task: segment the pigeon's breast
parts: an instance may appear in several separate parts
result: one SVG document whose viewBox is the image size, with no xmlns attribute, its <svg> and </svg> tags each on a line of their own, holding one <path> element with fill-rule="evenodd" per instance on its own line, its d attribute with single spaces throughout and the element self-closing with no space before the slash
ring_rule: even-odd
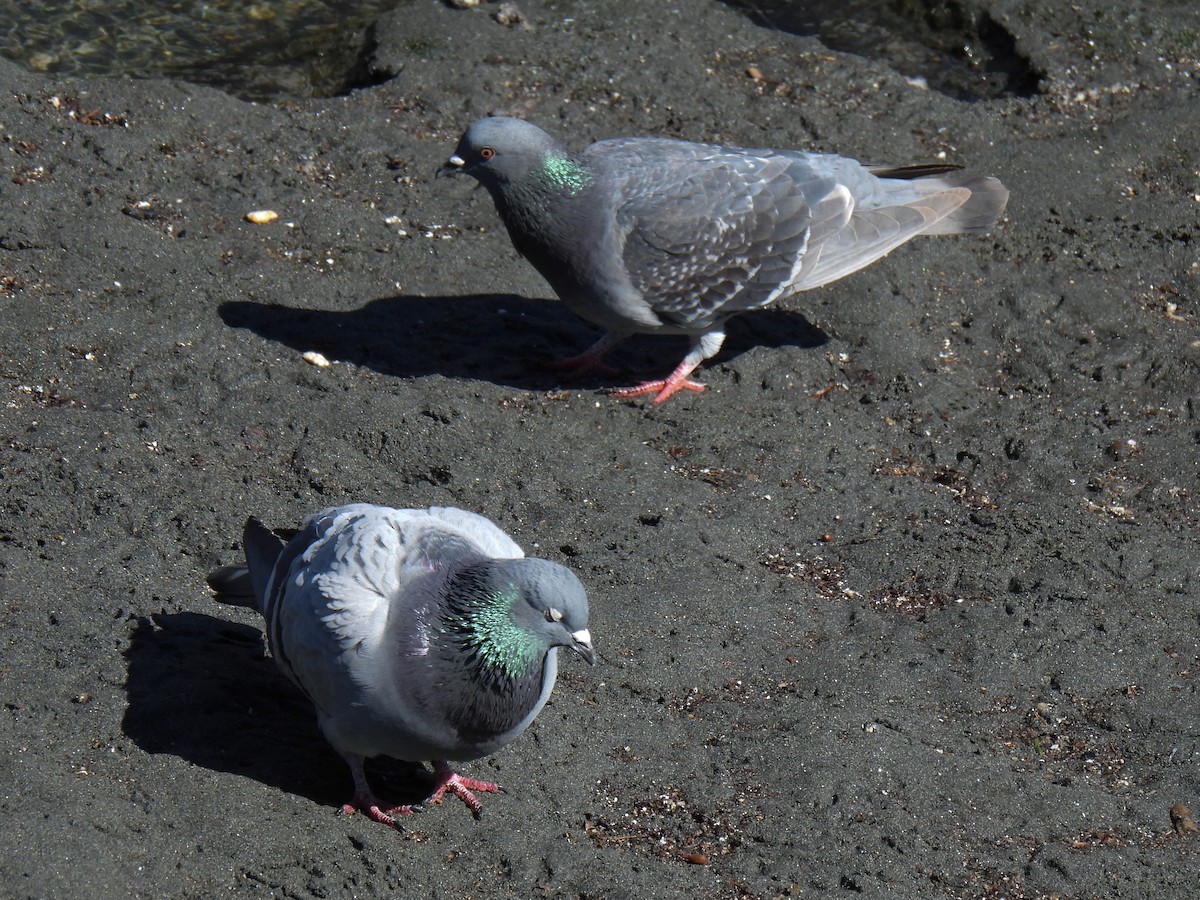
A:
<svg viewBox="0 0 1200 900">
<path fill-rule="evenodd" d="M 549 698 L 557 673 L 557 648 L 550 648 L 542 661 L 523 678 L 477 686 L 467 705 L 447 707 L 448 721 L 460 744 L 459 755 L 450 754 L 451 759 L 461 760 L 490 755 L 516 738 L 534 720 Z"/>
<path fill-rule="evenodd" d="M 515 248 L 534 266 L 560 299 L 577 315 L 601 327 L 623 332 L 656 331 L 665 326 L 631 284 L 621 262 L 621 235 L 615 227 L 614 194 L 596 179 L 570 194 L 542 188 L 528 188 L 508 192 L 507 196 L 497 198 L 497 205 Z"/>
<path fill-rule="evenodd" d="M 478 691 L 455 681 L 441 682 L 434 691 L 416 690 L 403 697 L 380 702 L 380 698 L 363 698 L 364 702 L 322 720 L 322 728 L 330 742 L 340 749 L 356 752 L 366 757 L 382 756 L 411 761 L 444 760 L 466 761 L 494 753 L 512 741 L 531 723 L 548 699 L 553 680 L 553 672 L 548 681 L 539 678 L 513 694 Z"/>
</svg>

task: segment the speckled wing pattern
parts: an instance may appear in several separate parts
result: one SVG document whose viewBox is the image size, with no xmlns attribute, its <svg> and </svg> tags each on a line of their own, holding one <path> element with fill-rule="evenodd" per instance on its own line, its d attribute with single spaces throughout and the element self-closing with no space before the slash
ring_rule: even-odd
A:
<svg viewBox="0 0 1200 900">
<path fill-rule="evenodd" d="M 705 326 L 796 292 L 826 284 L 875 261 L 915 235 L 929 230 L 969 199 L 971 192 L 936 180 L 880 179 L 854 160 L 815 154 L 732 149 L 670 140 L 633 138 L 602 141 L 589 149 L 619 184 L 620 198 L 614 212 L 616 228 L 624 236 L 622 258 L 629 281 L 659 317 L 675 324 Z"/>
<path fill-rule="evenodd" d="M 758 155 L 701 144 L 643 138 L 602 141 L 589 149 L 620 182 L 618 203 L 614 211 L 616 229 L 625 236 L 622 255 L 627 277 L 659 316 L 677 324 L 701 324 L 770 302 L 789 279 L 806 246 L 814 216 L 810 205 L 834 190 L 835 183 L 818 175 L 795 170 L 794 161 L 782 155 Z"/>
</svg>

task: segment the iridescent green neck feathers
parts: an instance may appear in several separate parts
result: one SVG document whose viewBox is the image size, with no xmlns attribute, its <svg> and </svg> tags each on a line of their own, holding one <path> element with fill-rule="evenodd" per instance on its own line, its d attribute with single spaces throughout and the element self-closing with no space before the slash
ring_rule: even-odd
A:
<svg viewBox="0 0 1200 900">
<path fill-rule="evenodd" d="M 518 585 L 506 579 L 489 577 L 483 573 L 465 574 L 452 585 L 441 630 L 451 648 L 482 669 L 502 678 L 515 680 L 526 677 L 532 670 L 539 669 L 547 648 L 545 642 L 518 623 L 517 605 L 525 602 Z"/>
<path fill-rule="evenodd" d="M 583 166 L 569 156 L 554 153 L 550 153 L 544 156 L 540 170 L 536 170 L 539 175 L 547 180 L 557 188 L 572 196 L 578 194 L 589 181 L 589 176 Z"/>
</svg>

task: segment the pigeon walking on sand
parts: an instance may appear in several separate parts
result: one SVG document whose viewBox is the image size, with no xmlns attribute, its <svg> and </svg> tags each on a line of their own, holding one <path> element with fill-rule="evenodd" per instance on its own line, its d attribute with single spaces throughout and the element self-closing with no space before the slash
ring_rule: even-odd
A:
<svg viewBox="0 0 1200 900">
<path fill-rule="evenodd" d="M 457 775 L 447 760 L 470 760 L 494 753 L 517 737 L 532 722 L 547 701 L 557 674 L 557 647 L 568 647 L 594 664 L 586 593 L 575 575 L 557 563 L 525 556 L 513 540 L 485 517 L 454 508 L 399 509 L 359 504 L 329 508 L 312 516 L 287 544 L 253 517 L 243 531 L 246 565 L 224 566 L 209 575 L 209 585 L 227 601 L 256 607 L 262 612 L 271 653 L 280 668 L 313 702 L 322 732 L 351 768 L 355 793 L 342 812 L 362 811 L 380 823 L 396 825 L 395 815 L 412 812 L 409 806 L 384 804 L 371 793 L 364 772 L 364 759 L 382 755 L 402 760 L 435 762 L 436 782 L 429 801 L 438 801 L 447 791 L 458 795 L 477 816 L 483 807 L 472 791 L 498 791 L 497 785 Z"/>
<path fill-rule="evenodd" d="M 700 363 L 720 351 L 728 318 L 787 296 L 824 285 L 867 266 L 916 235 L 983 232 L 998 222 L 1009 193 L 996 178 L 970 175 L 951 164 L 875 168 L 837 155 L 766 149 L 750 149 L 645 137 L 602 139 L 574 155 L 539 127 L 518 118 L 494 117 L 474 121 L 438 174 L 468 173 L 487 188 L 517 250 L 534 265 L 571 310 L 608 332 L 587 351 L 561 364 L 578 372 L 597 367 L 613 344 L 634 333 L 682 334 L 692 338 L 691 350 L 667 377 L 612 392 L 624 397 L 653 393 L 659 403 L 680 389 L 704 390 L 688 376 Z"/>
</svg>

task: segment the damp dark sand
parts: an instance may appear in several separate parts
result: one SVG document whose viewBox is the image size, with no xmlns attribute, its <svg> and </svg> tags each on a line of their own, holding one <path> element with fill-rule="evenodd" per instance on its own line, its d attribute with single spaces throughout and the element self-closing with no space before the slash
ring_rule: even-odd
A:
<svg viewBox="0 0 1200 900">
<path fill-rule="evenodd" d="M 1175 803 L 1200 811 L 1200 579 L 1198 575 L 1200 380 L 1198 24 L 1189 4 L 1159 4 L 1126 20 L 1098 1 L 985 4 L 1039 82 L 1035 94 L 969 103 L 914 85 L 886 66 L 755 25 L 722 3 L 520 2 L 528 28 L 422 0 L 378 24 L 375 71 L 396 77 L 343 98 L 254 105 L 190 84 L 120 79 L 56 82 L 0 62 L 0 497 L 0 635 L 0 895 L 9 896 L 825 897 L 1194 897 L 1200 836 L 1171 825 Z M 539 362 L 583 349 L 595 337 L 514 253 L 485 192 L 431 177 L 469 120 L 492 111 L 528 116 L 574 145 L 630 133 L 831 150 L 882 164 L 946 159 L 1001 178 L 1013 191 L 1006 222 L 991 236 L 918 240 L 858 275 L 734 322 L 724 352 L 698 374 L 709 390 L 654 404 L 611 399 L 599 389 L 669 371 L 685 348 L 676 338 L 635 338 L 613 356 L 624 376 L 562 383 Z M 589 588 L 601 666 L 566 659 L 552 703 L 515 746 L 463 769 L 504 783 L 478 823 L 455 801 L 422 811 L 396 831 L 334 811 L 351 790 L 347 769 L 318 735 L 311 712 L 265 656 L 254 616 L 210 599 L 205 572 L 235 558 L 246 513 L 283 527 L 320 507 L 354 500 L 403 505 L 457 504 L 490 515 L 528 550 L 570 564 Z M 371 770 L 382 794 L 414 800 L 423 782 L 385 760 Z M 270 225 L 243 219 L 261 208 L 280 213 Z"/>
</svg>

